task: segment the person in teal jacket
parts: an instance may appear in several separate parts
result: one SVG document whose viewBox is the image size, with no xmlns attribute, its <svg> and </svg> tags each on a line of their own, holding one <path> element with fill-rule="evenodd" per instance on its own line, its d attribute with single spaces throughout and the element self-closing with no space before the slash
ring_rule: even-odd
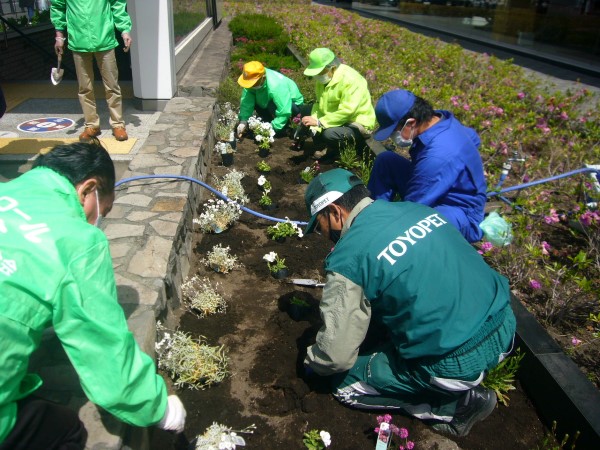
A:
<svg viewBox="0 0 600 450">
<path fill-rule="evenodd" d="M 109 109 L 112 132 L 116 140 L 123 141 L 128 140 L 122 109 L 122 95 L 118 80 L 118 70 L 114 49 L 119 45 L 114 33 L 115 28 L 120 32 L 125 46 L 124 51 L 128 51 L 132 42 L 130 34 L 132 23 L 126 11 L 126 0 L 52 0 L 51 5 L 51 20 L 56 30 L 55 43 L 55 52 L 59 55 L 64 54 L 64 42 L 68 39 L 68 48 L 72 51 L 79 87 L 79 100 L 84 114 L 85 128 L 78 138 L 84 143 L 101 134 L 100 121 L 96 108 L 94 92 L 94 81 L 93 60 L 95 59 L 102 77 Z"/>
<path fill-rule="evenodd" d="M 291 117 L 296 117 L 300 112 L 299 106 L 304 103 L 304 99 L 298 87 L 294 81 L 278 72 L 264 67 L 262 63 L 255 61 L 250 61 L 244 65 L 242 73 L 238 79 L 238 84 L 244 88 L 240 99 L 239 123 L 237 130 L 238 137 L 242 137 L 248 126 L 248 120 L 256 109 L 256 114 L 264 121 L 271 123 L 276 137 L 282 136 L 288 127 Z"/>
<path fill-rule="evenodd" d="M 96 225 L 111 209 L 114 199 L 115 170 L 110 156 L 98 142 L 57 146 L 47 154 L 39 156 L 32 169 L 14 180 L 0 184 L 0 368 L 0 450 L 85 448 L 86 431 L 74 410 L 35 397 L 35 392 L 42 383 L 41 377 L 28 371 L 30 356 L 39 346 L 44 330 L 53 326 L 56 335 L 78 374 L 82 388 L 89 399 L 126 423 L 138 426 L 156 425 L 166 430 L 183 431 L 186 412 L 177 396 L 168 396 L 164 380 L 158 375 L 152 358 L 141 351 L 128 327 L 124 313 L 119 304 L 107 238 Z"/>
<path fill-rule="evenodd" d="M 311 218 L 305 232 L 319 230 L 336 244 L 324 263 L 327 276 L 320 307 L 323 323 L 316 337 L 316 343 L 308 348 L 304 362 L 308 372 L 332 376 L 335 398 L 350 406 L 369 409 L 397 409 L 433 424 L 435 429 L 464 437 L 476 422 L 484 419 L 494 410 L 497 400 L 494 392 L 479 386 L 485 375 L 505 357 L 513 342 L 516 323 L 510 304 L 510 292 L 507 280 L 487 265 L 481 256 L 446 218 L 430 207 L 412 202 L 389 202 L 371 199 L 369 191 L 358 177 L 343 169 L 335 169 L 318 175 L 307 187 L 305 200 Z"/>
<path fill-rule="evenodd" d="M 329 48 L 316 48 L 309 54 L 309 66 L 304 70 L 305 75 L 313 77 L 315 84 L 316 103 L 309 108 L 303 108 L 302 124 L 310 129 L 317 147 L 326 147 L 314 153 L 315 158 L 334 157 L 339 154 L 340 149 L 348 145 L 354 146 L 359 153 L 365 149 L 367 140 L 376 126 L 376 117 L 366 79 L 355 70 L 341 62 Z"/>
</svg>

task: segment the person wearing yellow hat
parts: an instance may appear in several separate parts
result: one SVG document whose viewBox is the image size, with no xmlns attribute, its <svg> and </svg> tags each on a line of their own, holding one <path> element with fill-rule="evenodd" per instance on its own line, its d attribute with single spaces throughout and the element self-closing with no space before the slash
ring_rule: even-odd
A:
<svg viewBox="0 0 600 450">
<path fill-rule="evenodd" d="M 300 114 L 299 105 L 304 104 L 304 99 L 298 87 L 294 81 L 278 72 L 264 67 L 262 63 L 255 61 L 250 61 L 244 65 L 242 73 L 238 79 L 238 84 L 244 88 L 242 94 L 240 102 L 240 109 L 238 118 L 240 122 L 237 128 L 237 134 L 240 139 L 247 129 L 247 121 L 254 112 L 264 121 L 270 122 L 277 137 L 282 136 L 289 123 L 290 116 Z"/>
<path fill-rule="evenodd" d="M 314 78 L 316 84 L 315 88 L 316 100 L 309 113 L 302 117 L 302 125 L 310 127 L 315 145 L 325 147 L 325 150 L 317 151 L 314 156 L 318 158 L 334 156 L 346 145 L 354 145 L 358 152 L 363 151 L 366 146 L 366 141 L 375 127 L 376 121 L 374 110 L 366 79 L 354 69 L 342 63 L 329 48 L 316 48 L 309 54 L 309 64 L 303 74 Z"/>
</svg>

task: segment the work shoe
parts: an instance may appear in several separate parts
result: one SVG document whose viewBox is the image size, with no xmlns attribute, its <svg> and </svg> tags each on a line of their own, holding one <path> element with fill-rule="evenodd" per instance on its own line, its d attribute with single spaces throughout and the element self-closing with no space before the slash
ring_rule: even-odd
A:
<svg viewBox="0 0 600 450">
<path fill-rule="evenodd" d="M 128 140 L 128 136 L 126 131 L 124 127 L 117 127 L 113 128 L 112 132 L 114 136 L 117 141 L 124 141 Z"/>
<path fill-rule="evenodd" d="M 466 436 L 474 424 L 485 419 L 491 414 L 495 407 L 497 402 L 497 398 L 494 391 L 478 386 L 469 391 L 460 399 L 454 416 L 451 422 L 447 423 L 438 423 L 431 426 L 437 431 L 444 432 L 456 436 Z"/>
<path fill-rule="evenodd" d="M 79 139 L 80 142 L 84 142 L 87 143 L 91 141 L 94 138 L 100 135 L 102 133 L 101 132 L 100 128 L 92 127 L 85 127 L 84 131 L 80 134 Z"/>
</svg>

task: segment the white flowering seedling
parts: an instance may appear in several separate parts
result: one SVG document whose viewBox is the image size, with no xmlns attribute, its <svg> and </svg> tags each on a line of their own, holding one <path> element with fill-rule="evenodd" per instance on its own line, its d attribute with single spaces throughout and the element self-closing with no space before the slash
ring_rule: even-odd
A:
<svg viewBox="0 0 600 450">
<path fill-rule="evenodd" d="M 287 237 L 294 236 L 303 237 L 303 231 L 296 223 L 291 221 L 287 216 L 285 222 L 279 222 L 272 226 L 267 227 L 266 231 L 269 238 L 273 240 L 281 239 Z"/>
<path fill-rule="evenodd" d="M 182 285 L 183 303 L 190 312 L 201 318 L 214 314 L 226 312 L 227 305 L 226 301 L 217 290 L 218 283 L 213 287 L 208 278 L 201 279 L 196 275 L 189 279 Z"/>
<path fill-rule="evenodd" d="M 221 273 L 228 273 L 235 268 L 239 266 L 238 259 L 236 256 L 230 254 L 230 247 L 222 247 L 221 244 L 216 244 L 211 251 L 207 252 L 206 257 L 201 260 L 205 265 L 214 270 Z"/>
<path fill-rule="evenodd" d="M 193 223 L 199 226 L 200 230 L 207 233 L 214 232 L 220 232 L 225 230 L 231 226 L 234 222 L 238 220 L 241 214 L 241 207 L 237 203 L 231 202 L 226 202 L 222 200 L 217 200 L 209 199 L 204 206 L 204 210 L 199 217 L 194 219 Z"/>
<path fill-rule="evenodd" d="M 191 389 L 204 389 L 222 381 L 228 374 L 228 358 L 225 354 L 223 346 L 209 346 L 201 335 L 198 339 L 193 339 L 189 334 L 180 331 L 170 332 L 158 322 L 157 329 L 162 336 L 161 340 L 155 344 L 159 368 L 165 370 L 173 380 L 175 386 L 182 388 L 187 387 Z"/>
<path fill-rule="evenodd" d="M 253 116 L 248 119 L 248 123 L 249 129 L 253 131 L 254 135 L 254 138 L 257 143 L 259 148 L 265 149 L 269 149 L 271 145 L 274 141 L 275 132 L 270 122 L 263 122 L 259 117 Z"/>
<path fill-rule="evenodd" d="M 213 421 L 213 424 L 206 430 L 204 434 L 200 435 L 196 438 L 195 450 L 234 450 L 238 446 L 246 446 L 245 441 L 238 433 L 252 434 L 257 427 L 253 424 L 241 430 L 232 430 L 231 428 Z"/>
<path fill-rule="evenodd" d="M 222 177 L 214 177 L 214 182 L 215 188 L 230 199 L 242 205 L 247 204 L 249 200 L 241 183 L 241 181 L 246 174 L 237 170 L 233 169 Z"/>
</svg>

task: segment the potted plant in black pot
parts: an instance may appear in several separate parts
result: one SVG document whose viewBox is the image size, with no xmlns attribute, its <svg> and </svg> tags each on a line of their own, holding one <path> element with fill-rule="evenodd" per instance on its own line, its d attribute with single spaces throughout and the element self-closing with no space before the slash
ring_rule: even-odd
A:
<svg viewBox="0 0 600 450">
<path fill-rule="evenodd" d="M 285 264 L 285 258 L 280 258 L 276 252 L 271 252 L 264 255 L 263 258 L 267 263 L 269 269 L 272 276 L 277 279 L 282 279 L 287 277 L 289 273 L 286 265 Z"/>
<path fill-rule="evenodd" d="M 295 321 L 299 321 L 305 319 L 309 314 L 311 310 L 311 305 L 305 300 L 297 296 L 293 296 L 289 299 L 288 308 L 288 313 L 291 318 Z"/>
<path fill-rule="evenodd" d="M 222 162 L 223 165 L 228 167 L 233 164 L 234 149 L 229 142 L 221 142 L 223 141 L 215 143 L 215 151 L 221 154 Z"/>
</svg>

